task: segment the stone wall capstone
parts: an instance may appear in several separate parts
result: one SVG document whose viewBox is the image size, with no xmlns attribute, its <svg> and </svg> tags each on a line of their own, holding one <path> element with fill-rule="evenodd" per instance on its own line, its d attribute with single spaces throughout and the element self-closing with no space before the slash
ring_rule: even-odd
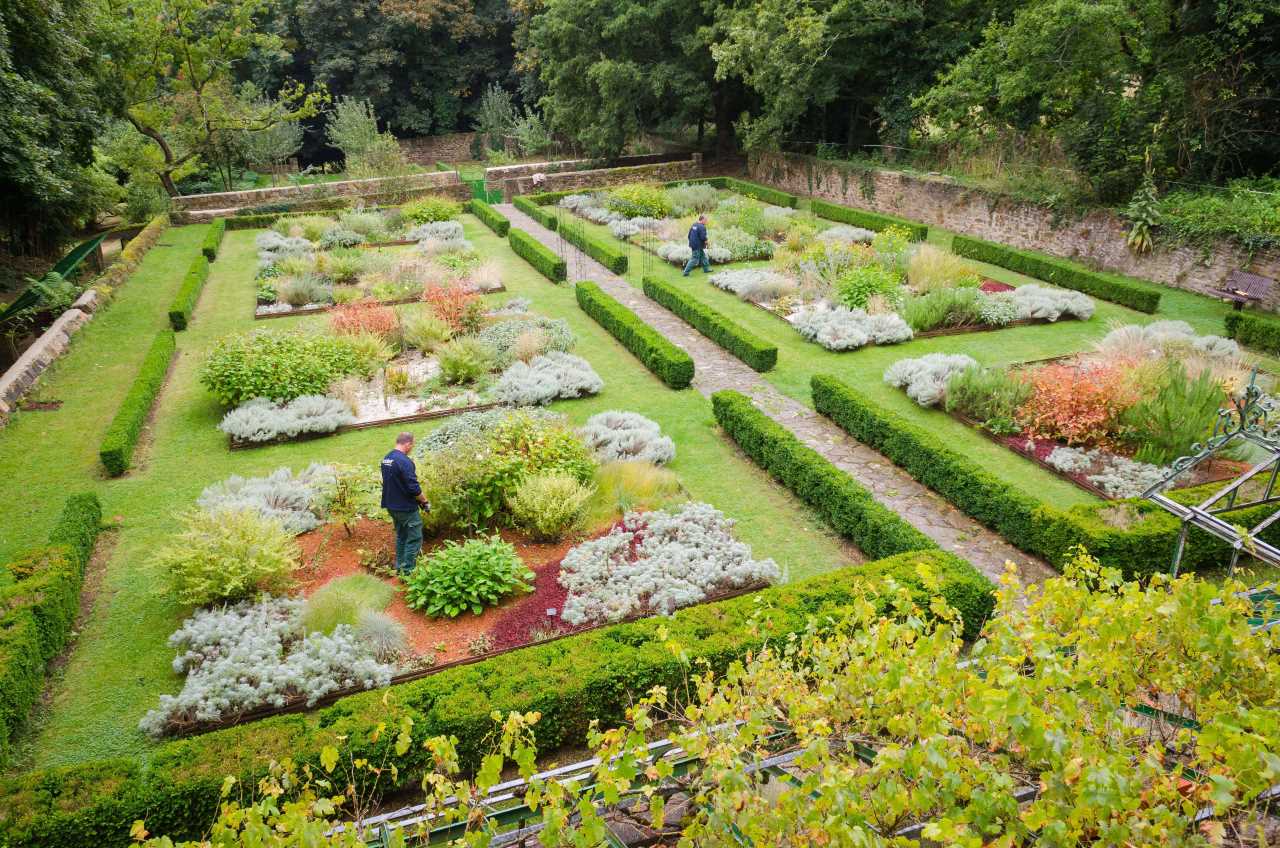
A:
<svg viewBox="0 0 1280 848">
<path fill-rule="evenodd" d="M 523 194 L 560 191 L 582 188 L 592 188 L 636 182 L 664 182 L 701 177 L 701 155 L 695 153 L 692 157 L 678 161 L 622 167 L 546 174 L 541 183 L 535 185 L 533 174 L 502 180 L 504 197 L 508 199 Z"/>
<path fill-rule="evenodd" d="M 622 167 L 680 161 L 690 159 L 690 153 L 660 153 L 618 157 L 612 160 L 591 159 L 558 160 L 494 167 L 485 170 L 485 189 L 490 190 L 504 189 L 507 180 L 542 173 L 546 174 Z M 515 195 L 505 194 L 503 198 L 509 201 Z"/>
<path fill-rule="evenodd" d="M 468 189 L 460 180 L 456 172 L 431 171 L 400 176 L 299 185 L 292 185 L 243 191 L 180 196 L 172 200 L 174 210 L 187 213 L 216 211 L 224 215 L 249 207 L 268 204 L 289 203 L 294 204 L 323 199 L 344 198 L 371 198 L 384 197 L 390 194 L 435 191 L 466 199 L 470 197 Z"/>
<path fill-rule="evenodd" d="M 50 326 L 0 377 L 0 422 L 4 421 L 21 399 L 35 384 L 44 371 L 67 350 L 72 335 L 91 319 L 91 314 L 72 307 L 64 312 Z"/>
<path fill-rule="evenodd" d="M 765 153 L 752 156 L 749 166 L 751 179 L 793 193 L 936 225 L 966 235 L 1070 259 L 1095 268 L 1154 281 L 1176 288 L 1213 295 L 1233 269 L 1243 268 L 1273 279 L 1280 279 L 1280 253 L 1264 252 L 1250 257 L 1244 249 L 1230 242 L 1220 242 L 1207 252 L 1193 246 L 1163 247 L 1148 255 L 1138 256 L 1126 247 L 1127 222 L 1108 210 L 1095 210 L 1078 219 L 1056 219 L 1053 210 L 958 184 L 944 177 L 925 176 L 885 170 L 868 170 L 796 154 Z M 1280 285 L 1261 306 L 1272 311 L 1280 309 Z"/>
<path fill-rule="evenodd" d="M 401 150 L 410 162 L 434 168 L 437 162 L 459 162 L 473 159 L 472 146 L 476 132 L 463 132 L 403 139 L 398 140 Z"/>
</svg>

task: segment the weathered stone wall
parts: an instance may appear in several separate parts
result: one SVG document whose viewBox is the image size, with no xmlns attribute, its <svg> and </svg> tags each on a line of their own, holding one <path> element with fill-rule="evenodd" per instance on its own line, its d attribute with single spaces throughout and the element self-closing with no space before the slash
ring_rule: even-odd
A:
<svg viewBox="0 0 1280 848">
<path fill-rule="evenodd" d="M 701 177 L 701 156 L 694 153 L 691 158 L 670 162 L 622 167 L 546 174 L 541 183 L 535 186 L 533 175 L 529 175 L 503 180 L 503 196 L 508 199 L 517 195 L 541 192 L 563 191 L 581 188 L 592 188 L 636 182 L 663 182 Z"/>
<path fill-rule="evenodd" d="M 173 207 L 176 211 L 190 213 L 215 210 L 227 215 L 239 209 L 267 204 L 289 203 L 293 204 L 338 197 L 355 199 L 382 197 L 398 193 L 410 194 L 431 191 L 450 194 L 466 200 L 470 196 L 467 187 L 460 182 L 457 172 L 432 171 L 397 177 L 375 178 L 303 185 L 293 185 L 244 191 L 191 195 L 174 198 Z"/>
<path fill-rule="evenodd" d="M 97 306 L 96 291 L 93 298 L 87 300 L 83 295 L 76 304 L 84 308 L 72 308 L 63 313 L 31 346 L 27 348 L 14 364 L 0 376 L 0 423 L 4 422 L 23 396 L 31 389 L 45 370 L 65 352 L 74 333 L 90 320 L 93 309 Z"/>
<path fill-rule="evenodd" d="M 749 169 L 752 179 L 793 193 L 915 220 L 979 238 L 1075 260 L 1092 267 L 1150 280 L 1181 289 L 1210 294 L 1220 287 L 1230 271 L 1240 267 L 1274 279 L 1280 278 L 1280 253 L 1261 253 L 1250 258 L 1245 250 L 1229 242 L 1220 242 L 1207 253 L 1195 247 L 1161 248 L 1149 255 L 1137 256 L 1126 247 L 1127 223 L 1109 210 L 1096 210 L 1079 219 L 1056 218 L 1052 210 L 957 184 L 944 177 L 931 177 L 884 170 L 869 171 L 796 154 L 762 154 L 752 157 Z M 1280 286 L 1262 306 L 1271 310 L 1280 309 Z"/>
<path fill-rule="evenodd" d="M 504 189 L 506 181 L 528 176 L 538 173 L 548 174 L 611 168 L 680 161 L 690 159 L 690 153 L 661 153 L 621 157 L 607 161 L 600 159 L 583 159 L 548 161 L 490 168 L 485 170 L 485 186 L 487 190 Z M 506 194 L 504 199 L 509 200 L 515 195 Z"/>
<path fill-rule="evenodd" d="M 472 146 L 476 133 L 472 132 L 463 132 L 403 139 L 399 139 L 399 145 L 406 158 L 414 163 L 434 168 L 437 162 L 458 162 L 472 159 Z"/>
</svg>

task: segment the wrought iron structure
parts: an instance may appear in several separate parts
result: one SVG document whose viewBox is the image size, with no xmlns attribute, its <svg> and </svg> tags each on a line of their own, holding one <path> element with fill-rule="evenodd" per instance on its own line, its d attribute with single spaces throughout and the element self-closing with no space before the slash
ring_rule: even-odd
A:
<svg viewBox="0 0 1280 848">
<path fill-rule="evenodd" d="M 1262 540 L 1260 534 L 1280 519 L 1280 494 L 1276 493 L 1277 480 L 1280 475 L 1280 425 L 1270 420 L 1277 407 L 1276 400 L 1264 394 L 1257 385 L 1255 368 L 1245 389 L 1232 398 L 1231 405 L 1219 412 L 1212 436 L 1204 442 L 1193 444 L 1191 453 L 1174 461 L 1168 474 L 1141 495 L 1180 519 L 1181 527 L 1173 557 L 1172 572 L 1176 577 L 1180 566 L 1189 529 L 1195 527 L 1228 544 L 1233 549 L 1229 569 L 1233 575 L 1242 552 L 1273 565 L 1280 566 L 1280 549 Z M 1165 494 L 1186 473 L 1220 455 L 1226 450 L 1238 444 L 1254 445 L 1266 452 L 1267 456 L 1198 504 L 1183 504 Z M 1227 513 L 1276 503 L 1276 510 L 1248 529 L 1223 517 Z"/>
</svg>

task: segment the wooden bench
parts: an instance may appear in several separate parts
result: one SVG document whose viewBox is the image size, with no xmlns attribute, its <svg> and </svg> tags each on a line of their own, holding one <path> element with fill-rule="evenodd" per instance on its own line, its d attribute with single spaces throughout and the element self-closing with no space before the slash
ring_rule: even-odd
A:
<svg viewBox="0 0 1280 848">
<path fill-rule="evenodd" d="M 1236 310 L 1241 310 L 1246 303 L 1263 301 L 1270 292 L 1275 283 L 1272 279 L 1238 269 L 1231 272 L 1218 293 L 1227 300 L 1232 301 Z"/>
</svg>

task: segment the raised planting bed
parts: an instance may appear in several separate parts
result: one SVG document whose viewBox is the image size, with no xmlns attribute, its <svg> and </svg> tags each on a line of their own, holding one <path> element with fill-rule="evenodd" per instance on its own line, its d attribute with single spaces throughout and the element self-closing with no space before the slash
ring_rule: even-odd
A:
<svg viewBox="0 0 1280 848">
<path fill-rule="evenodd" d="M 885 382 L 902 389 L 921 406 L 937 406 L 999 443 L 1102 499 L 1134 498 L 1173 473 L 1172 461 L 1189 453 L 1212 433 L 1220 412 L 1249 378 L 1253 366 L 1233 341 L 1214 336 L 1198 336 L 1183 322 L 1159 322 L 1145 326 L 1132 325 L 1115 328 L 1091 352 L 999 367 L 984 367 L 968 356 L 939 354 L 897 361 L 885 371 Z M 1172 480 L 1177 489 L 1233 478 L 1250 465 L 1246 455 L 1199 464 Z"/>
<path fill-rule="evenodd" d="M 260 311 L 265 304 L 259 304 L 254 313 L 254 320 L 264 320 L 277 318 L 302 316 L 330 312 L 340 305 L 331 303 L 329 304 L 317 304 L 293 308 L 286 311 L 270 311 L 264 313 Z M 398 306 L 421 302 L 421 296 L 409 296 L 395 299 L 364 301 L 383 306 Z M 483 290 L 475 290 L 477 294 L 483 295 L 503 293 L 507 291 L 505 285 L 499 283 L 496 287 Z"/>
</svg>

